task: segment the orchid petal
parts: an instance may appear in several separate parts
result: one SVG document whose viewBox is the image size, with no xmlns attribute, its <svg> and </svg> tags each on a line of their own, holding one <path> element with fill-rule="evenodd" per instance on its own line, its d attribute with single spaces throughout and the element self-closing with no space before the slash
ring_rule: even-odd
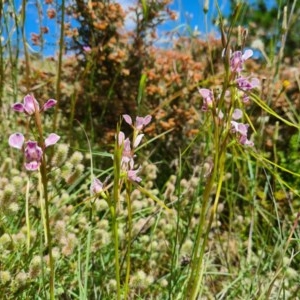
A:
<svg viewBox="0 0 300 300">
<path fill-rule="evenodd" d="M 32 161 L 28 163 L 25 163 L 25 166 L 26 170 L 30 171 L 34 171 L 38 170 L 38 169 L 40 165 L 40 163 L 36 161 Z"/>
<path fill-rule="evenodd" d="M 44 111 L 49 109 L 56 105 L 57 101 L 53 99 L 50 99 L 43 105 L 43 109 Z"/>
<path fill-rule="evenodd" d="M 242 110 L 238 109 L 235 109 L 232 115 L 232 118 L 235 120 L 241 119 L 243 114 Z"/>
<path fill-rule="evenodd" d="M 15 111 L 20 112 L 24 112 L 24 105 L 21 103 L 15 103 L 14 105 L 13 103 L 12 109 Z"/>
<path fill-rule="evenodd" d="M 60 138 L 60 136 L 54 133 L 51 133 L 45 140 L 45 147 L 46 147 L 56 144 L 57 142 Z"/>
<path fill-rule="evenodd" d="M 43 152 L 40 146 L 39 147 L 37 143 L 38 142 L 29 140 L 30 141 L 26 142 L 25 153 L 25 158 L 27 163 L 29 163 L 35 161 L 40 162 L 42 159 Z"/>
<path fill-rule="evenodd" d="M 23 134 L 19 133 L 15 133 L 11 135 L 10 136 L 8 141 L 10 146 L 14 148 L 21 149 L 22 149 L 22 147 L 24 143 L 24 138 Z"/>
<path fill-rule="evenodd" d="M 93 195 L 98 194 L 103 191 L 103 184 L 98 178 L 94 178 L 91 184 L 90 191 L 91 189 L 91 194 Z"/>
<path fill-rule="evenodd" d="M 125 137 L 125 135 L 121 130 L 118 135 L 118 145 L 120 146 L 124 143 Z"/>
<path fill-rule="evenodd" d="M 24 108 L 25 112 L 31 115 L 37 110 L 39 110 L 39 105 L 35 98 L 29 94 L 24 97 Z"/>
<path fill-rule="evenodd" d="M 140 182 L 142 181 L 142 177 L 141 179 L 138 175 L 137 177 L 137 173 L 140 171 L 140 167 L 136 170 L 128 170 L 127 175 L 129 180 L 133 181 Z"/>
<path fill-rule="evenodd" d="M 199 89 L 199 91 L 201 95 L 203 98 L 207 98 L 211 96 L 211 91 L 209 89 L 201 88 L 203 89 Z"/>
<path fill-rule="evenodd" d="M 124 114 L 123 117 L 126 123 L 130 125 L 132 125 L 132 119 L 128 114 Z"/>
<path fill-rule="evenodd" d="M 136 138 L 134 142 L 134 143 L 133 147 L 136 148 L 140 143 L 144 135 L 145 134 L 139 134 Z"/>
<path fill-rule="evenodd" d="M 237 132 L 238 131 L 238 127 L 239 123 L 235 121 L 231 121 L 232 130 L 233 132 Z"/>
<path fill-rule="evenodd" d="M 142 117 L 138 117 L 137 115 L 136 119 L 135 128 L 138 130 L 142 130 L 142 129 L 144 125 L 144 118 Z"/>
<path fill-rule="evenodd" d="M 218 110 L 218 108 L 216 111 L 219 119 L 222 120 L 224 117 L 224 112 L 223 114 L 222 110 Z"/>
<path fill-rule="evenodd" d="M 260 84 L 260 82 L 258 78 L 252 78 L 251 81 L 252 88 L 258 87 Z"/>
<path fill-rule="evenodd" d="M 144 117 L 144 120 L 143 125 L 146 126 L 151 122 L 152 118 L 152 116 L 150 115 L 148 115 Z"/>
<path fill-rule="evenodd" d="M 91 47 L 87 46 L 83 46 L 83 50 L 86 52 L 91 52 L 92 48 L 91 50 Z"/>
<path fill-rule="evenodd" d="M 251 49 L 247 49 L 242 56 L 243 60 L 247 60 L 249 58 L 253 55 L 253 51 Z"/>
<path fill-rule="evenodd" d="M 243 145 L 250 146 L 250 147 L 254 146 L 254 143 L 246 138 L 248 137 L 244 135 L 241 135 L 240 140 L 239 138 L 239 142 Z"/>
</svg>

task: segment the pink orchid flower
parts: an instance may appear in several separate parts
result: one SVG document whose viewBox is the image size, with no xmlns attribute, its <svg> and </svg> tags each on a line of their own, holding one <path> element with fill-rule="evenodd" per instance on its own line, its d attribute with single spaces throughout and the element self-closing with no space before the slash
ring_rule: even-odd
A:
<svg viewBox="0 0 300 300">
<path fill-rule="evenodd" d="M 232 131 L 234 133 L 238 133 L 239 138 L 239 142 L 243 145 L 253 146 L 254 144 L 253 142 L 247 139 L 247 135 L 249 126 L 248 124 L 239 123 L 235 121 L 231 121 Z"/>
<path fill-rule="evenodd" d="M 25 162 L 25 166 L 26 170 L 31 171 L 37 171 L 41 163 L 43 156 L 43 149 L 39 146 L 37 142 L 35 141 L 28 140 L 25 144 L 24 150 Z M 8 142 L 11 147 L 21 150 L 23 148 L 25 139 L 22 133 L 15 133 L 11 135 L 10 136 Z M 44 148 L 56 144 L 57 142 L 60 138 L 61 137 L 54 133 L 52 133 L 45 139 L 44 144 Z"/>
<path fill-rule="evenodd" d="M 139 168 L 135 170 L 131 169 L 127 171 L 127 175 L 129 180 L 137 182 L 141 182 L 142 180 L 142 178 L 137 175 L 139 173 L 140 169 L 140 166 Z"/>
<path fill-rule="evenodd" d="M 91 189 L 91 194 L 94 195 L 101 193 L 103 190 L 103 184 L 98 178 L 94 178 L 91 184 L 90 191 Z"/>
<path fill-rule="evenodd" d="M 237 108 L 235 109 L 234 110 L 232 116 L 232 117 L 234 120 L 238 120 L 242 118 L 243 114 L 242 110 Z"/>
<path fill-rule="evenodd" d="M 137 115 L 135 123 L 133 126 L 132 118 L 127 114 L 124 114 L 123 117 L 126 123 L 132 126 L 137 130 L 140 131 L 146 126 L 150 123 L 152 118 L 151 115 L 148 115 L 144 117 L 138 117 Z"/>
<path fill-rule="evenodd" d="M 23 103 L 17 103 L 13 104 L 12 109 L 15 111 L 19 112 L 23 112 L 28 115 L 31 115 L 35 113 L 35 111 L 43 111 L 47 110 L 52 107 L 56 105 L 57 101 L 53 99 L 49 99 L 43 106 L 41 110 L 39 104 L 37 101 L 34 97 L 28 94 L 24 98 Z"/>
<path fill-rule="evenodd" d="M 244 61 L 251 57 L 253 55 L 253 51 L 250 49 L 249 49 L 245 51 L 243 55 L 241 51 L 236 51 L 232 53 L 230 60 L 230 67 L 232 72 L 235 72 L 240 73 L 243 69 L 243 67 Z"/>
<path fill-rule="evenodd" d="M 208 109 L 213 107 L 213 101 L 214 99 L 212 91 L 208 89 L 202 88 L 198 90 L 200 91 L 199 92 L 203 98 L 202 112 L 203 111 L 207 111 Z"/>
</svg>

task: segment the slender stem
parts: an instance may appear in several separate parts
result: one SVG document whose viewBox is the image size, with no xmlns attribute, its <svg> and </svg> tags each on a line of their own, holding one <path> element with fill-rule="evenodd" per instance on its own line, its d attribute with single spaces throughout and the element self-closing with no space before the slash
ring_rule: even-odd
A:
<svg viewBox="0 0 300 300">
<path fill-rule="evenodd" d="M 126 196 L 128 215 L 128 227 L 127 244 L 126 263 L 126 270 L 125 289 L 124 287 L 125 292 L 124 299 L 127 299 L 128 297 L 128 291 L 130 274 L 131 266 L 130 255 L 131 247 L 131 243 L 132 235 L 131 237 L 132 229 L 132 212 L 130 194 L 131 196 L 131 184 L 129 181 L 126 185 Z"/>
<path fill-rule="evenodd" d="M 30 178 L 28 175 L 28 179 L 26 189 L 26 209 L 25 207 L 26 213 L 25 211 L 26 216 L 27 234 L 27 252 L 29 252 L 30 248 L 30 233 L 31 227 L 30 227 L 29 210 L 29 198 L 30 182 Z"/>
<path fill-rule="evenodd" d="M 45 213 L 45 202 L 43 198 L 43 186 L 42 182 L 41 173 L 39 173 L 39 187 L 38 185 L 40 195 L 39 198 L 40 198 L 40 202 L 41 216 L 43 224 L 44 232 L 44 237 L 46 244 L 48 243 L 47 236 L 46 220 Z"/>
<path fill-rule="evenodd" d="M 223 151 L 222 148 L 218 151 L 220 143 L 219 132 L 219 126 L 217 120 L 214 123 L 215 126 L 214 135 L 215 148 L 217 149 L 214 156 L 214 164 L 213 171 L 206 184 L 205 189 L 203 195 L 202 205 L 200 219 L 198 229 L 196 237 L 195 246 L 193 253 L 191 270 L 186 291 L 187 299 L 196 299 L 199 289 L 200 282 L 202 278 L 202 276 L 199 272 L 203 262 L 203 258 L 207 240 L 205 237 L 202 239 L 202 237 L 206 229 L 206 234 L 208 234 L 210 227 L 205 228 L 205 223 L 210 200 L 210 195 L 216 178 L 219 171 L 219 159 Z M 201 246 L 201 241 L 203 242 Z"/>
<path fill-rule="evenodd" d="M 84 285 L 84 299 L 87 299 L 88 291 L 87 293 L 88 287 L 89 268 L 89 266 L 91 242 L 92 223 L 93 215 L 93 209 L 92 205 L 93 205 L 91 202 L 91 206 L 89 210 L 89 218 L 88 229 L 87 242 L 86 257 L 85 266 Z"/>
<path fill-rule="evenodd" d="M 46 166 L 45 159 L 45 153 L 43 159 L 40 169 L 41 176 L 42 178 L 42 182 L 44 190 L 45 208 L 46 228 L 47 242 L 49 259 L 50 273 L 50 280 L 49 278 L 50 284 L 50 300 L 54 300 L 54 290 L 55 274 L 53 257 L 52 252 L 52 236 L 50 230 L 50 224 L 49 203 L 48 197 L 47 180 Z"/>
<path fill-rule="evenodd" d="M 113 233 L 114 244 L 115 256 L 115 271 L 117 286 L 117 300 L 120 300 L 121 298 L 120 276 L 120 272 L 119 255 L 119 247 L 118 228 L 118 223 L 117 219 L 116 212 L 113 206 L 110 207 L 112 217 Z"/>
<path fill-rule="evenodd" d="M 209 196 L 210 196 L 214 181 L 216 173 L 216 171 L 213 171 L 213 173 L 211 177 L 210 176 L 204 190 L 200 219 L 197 234 L 195 243 L 195 247 L 193 253 L 192 264 L 192 268 L 190 274 L 187 288 L 186 292 L 189 296 L 185 298 L 187 299 L 195 299 L 190 297 L 193 295 L 197 292 L 196 289 L 196 279 L 197 275 L 196 272 L 199 268 L 199 264 L 202 264 L 202 261 L 200 261 L 199 250 L 203 233 L 204 233 L 205 226 L 206 214 L 208 208 L 209 202 Z M 202 245 L 202 249 L 203 247 L 205 245 Z"/>
<path fill-rule="evenodd" d="M 208 240 L 209 233 L 216 213 L 220 195 L 221 189 L 223 182 L 224 159 L 224 152 L 222 156 L 220 159 L 220 167 L 219 169 L 220 175 L 219 179 L 213 207 L 212 206 L 209 222 L 206 229 L 201 248 L 199 258 L 196 265 L 195 272 L 195 278 L 192 291 L 191 294 L 191 298 L 189 299 L 196 299 L 198 294 L 201 281 L 202 281 L 203 274 L 202 270 L 200 273 L 200 270 L 202 266 L 203 259 L 205 250 Z"/>
<path fill-rule="evenodd" d="M 121 299 L 120 273 L 119 250 L 119 245 L 118 226 L 117 211 L 119 203 L 120 183 L 120 170 L 121 154 L 121 150 L 118 144 L 117 140 L 115 144 L 114 155 L 114 177 L 112 201 L 110 207 L 111 214 L 112 218 L 113 236 L 114 243 L 115 257 L 115 271 L 117 286 L 117 300 Z M 117 128 L 117 137 L 119 133 L 119 128 Z"/>
<path fill-rule="evenodd" d="M 40 171 L 41 179 L 43 187 L 45 204 L 45 208 L 46 238 L 47 236 L 46 242 L 48 249 L 49 260 L 50 272 L 49 285 L 50 283 L 50 300 L 54 300 L 54 290 L 55 274 L 53 257 L 52 250 L 52 237 L 50 229 L 50 219 L 49 208 L 48 189 L 47 166 L 45 151 L 43 152 L 43 157 L 41 162 Z M 35 109 L 35 121 L 36 125 L 39 135 L 39 143 L 44 150 L 43 131 L 40 113 L 36 106 Z"/>
</svg>

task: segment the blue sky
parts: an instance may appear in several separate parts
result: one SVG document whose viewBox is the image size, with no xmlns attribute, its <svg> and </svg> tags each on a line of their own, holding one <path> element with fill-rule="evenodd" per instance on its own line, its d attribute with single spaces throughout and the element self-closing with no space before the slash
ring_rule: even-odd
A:
<svg viewBox="0 0 300 300">
<path fill-rule="evenodd" d="M 205 14 L 203 8 L 205 0 L 174 0 L 171 6 L 172 9 L 178 12 L 178 20 L 170 24 L 170 29 L 176 22 L 178 26 L 183 24 L 187 24 L 194 29 L 196 25 L 201 34 L 206 34 L 205 21 Z M 213 17 L 217 16 L 217 10 L 215 2 L 217 2 L 221 10 L 225 14 L 229 14 L 230 10 L 229 3 L 231 2 L 228 0 L 221 0 L 217 1 L 206 1 L 209 5 L 207 16 L 208 21 L 212 19 Z M 209 21 L 208 23 L 208 32 L 217 29 Z"/>
<path fill-rule="evenodd" d="M 168 22 L 158 28 L 158 35 L 163 36 L 167 31 L 177 30 L 182 33 L 189 27 L 192 31 L 197 30 L 203 38 L 207 32 L 217 32 L 217 28 L 211 23 L 211 19 L 217 15 L 216 1 L 217 2 L 222 12 L 226 15 L 230 14 L 229 0 L 211 0 L 207 1 L 209 4 L 209 9 L 207 14 L 208 24 L 208 28 L 205 27 L 205 15 L 203 9 L 204 0 L 174 0 L 170 7 L 172 10 L 176 11 L 178 16 L 177 20 Z M 37 11 L 36 0 L 28 0 L 26 10 L 26 32 L 27 38 L 31 47 L 30 51 L 38 51 L 38 47 L 31 46 L 30 35 L 32 32 L 39 33 L 39 24 L 40 24 Z M 51 20 L 45 15 L 42 21 L 43 25 L 49 27 L 49 34 L 45 35 L 47 41 L 47 45 L 44 51 L 44 54 L 49 55 L 55 54 L 55 46 L 59 32 L 59 27 L 55 19 Z M 137 0 L 115 0 L 123 6 L 125 10 Z M 21 0 L 15 0 L 16 9 L 20 12 Z M 45 11 L 50 7 L 56 7 L 53 5 L 43 5 L 43 10 Z M 132 22 L 129 17 L 126 22 L 126 26 L 132 26 Z M 271 6 L 276 0 L 270 0 L 265 2 Z M 4 38 L 7 38 L 6 34 L 3 34 Z M 44 0 L 43 0 L 38 3 L 44 3 Z M 13 32 L 13 27 L 9 29 Z M 164 45 L 162 41 L 160 45 Z M 57 1 L 53 1 L 54 4 Z"/>
</svg>

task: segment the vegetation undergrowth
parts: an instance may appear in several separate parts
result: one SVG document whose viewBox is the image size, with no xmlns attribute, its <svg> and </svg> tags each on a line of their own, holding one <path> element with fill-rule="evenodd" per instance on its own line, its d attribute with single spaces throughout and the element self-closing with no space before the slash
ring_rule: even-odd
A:
<svg viewBox="0 0 300 300">
<path fill-rule="evenodd" d="M 255 4 L 231 1 L 231 15 L 226 17 L 217 2 L 204 1 L 203 10 L 207 29 L 212 6 L 217 10 L 214 21 L 220 33 L 220 39 L 209 33 L 205 36 L 187 25 L 169 32 L 170 41 L 168 48 L 158 47 L 161 24 L 177 17 L 167 0 L 151 1 L 141 0 L 125 8 L 117 1 L 48 1 L 36 3 L 38 22 L 29 39 L 26 23 L 33 8 L 25 1 L 20 2 L 21 15 L 15 1 L 0 2 L 0 106 L 2 117 L 1 127 L 0 180 L 0 289 L 3 299 L 285 299 L 299 299 L 299 194 L 299 68 L 300 64 L 295 35 L 300 7 L 297 1 L 280 1 L 271 9 L 259 1 Z M 46 55 L 52 37 L 55 37 L 55 54 Z M 260 11 L 264 11 L 265 19 L 260 23 Z M 132 28 L 128 26 L 128 20 L 133 20 Z"/>
</svg>

